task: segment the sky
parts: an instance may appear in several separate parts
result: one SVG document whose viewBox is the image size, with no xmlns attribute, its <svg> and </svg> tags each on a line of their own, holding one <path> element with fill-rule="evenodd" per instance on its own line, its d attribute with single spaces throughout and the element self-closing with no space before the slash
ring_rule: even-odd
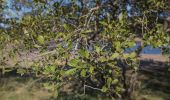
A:
<svg viewBox="0 0 170 100">
<path fill-rule="evenodd" d="M 14 4 L 14 0 L 7 0 L 7 9 L 4 10 L 4 17 L 7 18 L 23 18 L 21 17 L 25 14 L 24 13 L 30 12 L 31 10 L 32 9 L 25 6 L 21 6 L 21 10 L 17 11 L 18 10 L 14 9 L 12 5 Z"/>
</svg>

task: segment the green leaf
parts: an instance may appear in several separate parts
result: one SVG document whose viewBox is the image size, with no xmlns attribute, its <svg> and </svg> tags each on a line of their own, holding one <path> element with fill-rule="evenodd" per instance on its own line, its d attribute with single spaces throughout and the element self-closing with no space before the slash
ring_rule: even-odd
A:
<svg viewBox="0 0 170 100">
<path fill-rule="evenodd" d="M 86 50 L 82 49 L 78 51 L 80 52 L 79 53 L 82 57 L 89 58 L 89 52 Z"/>
<path fill-rule="evenodd" d="M 133 41 L 129 42 L 128 43 L 128 47 L 132 47 L 135 46 L 135 42 L 131 42 Z"/>
<path fill-rule="evenodd" d="M 63 25 L 63 26 L 65 30 L 69 31 L 71 29 L 70 25 L 66 24 Z"/>
<path fill-rule="evenodd" d="M 95 49 L 97 53 L 100 53 L 101 49 L 100 47 L 96 46 L 95 45 Z"/>
<path fill-rule="evenodd" d="M 94 71 L 94 67 L 92 65 L 89 70 L 90 73 L 92 74 Z"/>
<path fill-rule="evenodd" d="M 99 23 L 105 26 L 109 25 L 104 21 L 100 21 Z"/>
<path fill-rule="evenodd" d="M 24 34 L 28 34 L 29 33 L 25 28 L 24 30 Z"/>
<path fill-rule="evenodd" d="M 112 29 L 113 28 L 111 24 L 109 24 L 108 27 L 110 29 Z"/>
<path fill-rule="evenodd" d="M 131 58 L 135 58 L 136 57 L 136 53 L 135 52 L 131 52 L 133 53 L 130 53 L 129 57 Z"/>
<path fill-rule="evenodd" d="M 124 54 L 123 56 L 125 59 L 130 58 L 135 58 L 136 57 L 136 53 L 134 52 L 133 52 L 129 54 Z"/>
<path fill-rule="evenodd" d="M 118 79 L 114 79 L 112 82 L 112 84 L 116 84 L 120 81 Z"/>
<path fill-rule="evenodd" d="M 115 43 L 116 49 L 119 53 L 121 50 L 121 45 L 120 41 L 116 41 Z"/>
<path fill-rule="evenodd" d="M 111 57 L 111 58 L 115 59 L 115 58 L 119 57 L 119 53 L 113 53 Z"/>
<path fill-rule="evenodd" d="M 123 56 L 126 60 L 129 56 L 129 54 L 124 54 Z"/>
<path fill-rule="evenodd" d="M 5 69 L 4 71 L 5 73 L 8 72 L 12 71 L 12 69 Z"/>
<path fill-rule="evenodd" d="M 105 57 L 103 56 L 102 56 L 99 58 L 99 61 L 104 62 L 109 60 Z"/>
<path fill-rule="evenodd" d="M 63 74 L 68 75 L 72 75 L 76 73 L 77 69 L 78 68 L 72 68 L 74 69 L 70 69 L 64 72 L 66 73 Z"/>
<path fill-rule="evenodd" d="M 75 59 L 77 58 L 70 60 L 68 63 L 68 65 L 74 67 L 78 67 L 78 63 L 81 62 L 80 59 Z"/>
<path fill-rule="evenodd" d="M 35 44 L 34 47 L 36 48 L 40 48 L 42 46 Z"/>
<path fill-rule="evenodd" d="M 38 43 L 42 45 L 46 44 L 45 43 L 44 37 L 41 35 L 40 34 L 37 38 Z"/>
<path fill-rule="evenodd" d="M 112 82 L 112 79 L 110 77 L 108 78 L 107 79 L 107 85 L 109 88 Z"/>
<path fill-rule="evenodd" d="M 51 72 L 54 73 L 55 73 L 56 67 L 57 66 L 49 66 Z"/>
<path fill-rule="evenodd" d="M 120 13 L 118 17 L 119 21 L 122 21 L 123 19 L 123 13 Z"/>
<path fill-rule="evenodd" d="M 84 30 L 80 33 L 89 33 L 94 32 L 90 29 L 88 30 Z"/>
<path fill-rule="evenodd" d="M 54 85 L 49 83 L 44 83 L 43 86 L 48 90 L 53 90 L 54 89 Z"/>
<path fill-rule="evenodd" d="M 86 76 L 86 70 L 84 68 L 80 73 L 81 76 L 84 77 Z"/>
<path fill-rule="evenodd" d="M 68 47 L 68 49 L 72 49 L 73 45 L 73 43 L 71 42 L 69 42 Z"/>
<path fill-rule="evenodd" d="M 103 86 L 101 90 L 103 92 L 107 92 L 108 88 L 105 86 Z"/>
<path fill-rule="evenodd" d="M 21 74 L 21 76 L 25 74 L 26 72 L 26 70 L 24 69 L 19 68 L 21 69 L 17 69 L 17 73 L 20 74 Z"/>
</svg>

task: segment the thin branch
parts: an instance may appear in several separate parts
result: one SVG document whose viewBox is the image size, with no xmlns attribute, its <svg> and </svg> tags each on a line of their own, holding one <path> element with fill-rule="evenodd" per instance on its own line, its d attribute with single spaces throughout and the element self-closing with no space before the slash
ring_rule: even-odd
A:
<svg viewBox="0 0 170 100">
<path fill-rule="evenodd" d="M 96 90 L 101 91 L 101 89 L 100 88 L 96 88 L 88 85 L 84 85 L 84 93 L 85 95 L 85 91 L 86 87 Z"/>
</svg>

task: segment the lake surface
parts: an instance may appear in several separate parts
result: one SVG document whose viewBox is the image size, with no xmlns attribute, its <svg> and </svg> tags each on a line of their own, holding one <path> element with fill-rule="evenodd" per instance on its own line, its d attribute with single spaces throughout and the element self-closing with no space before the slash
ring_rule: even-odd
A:
<svg viewBox="0 0 170 100">
<path fill-rule="evenodd" d="M 146 46 L 146 48 L 145 46 L 141 52 L 141 54 L 161 54 L 161 48 L 154 48 L 151 46 Z M 137 45 L 131 48 L 126 49 L 125 53 L 126 51 L 126 53 L 131 52 L 137 50 L 137 48 L 142 44 L 140 42 L 135 44 Z"/>
</svg>

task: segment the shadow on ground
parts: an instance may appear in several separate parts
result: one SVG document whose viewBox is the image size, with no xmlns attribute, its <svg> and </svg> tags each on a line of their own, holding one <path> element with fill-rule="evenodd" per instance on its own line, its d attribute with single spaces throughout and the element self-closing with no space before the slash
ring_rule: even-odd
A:
<svg viewBox="0 0 170 100">
<path fill-rule="evenodd" d="M 133 100 L 170 100 L 170 71 L 169 73 L 168 68 L 169 66 L 165 63 L 160 62 L 151 60 L 142 60 L 140 65 L 140 69 L 139 72 L 137 76 L 137 80 L 138 80 L 140 84 L 139 87 L 136 92 L 135 99 Z M 39 82 L 36 82 L 37 79 L 32 77 L 26 76 L 28 77 L 22 77 L 18 75 L 15 74 L 15 71 L 10 74 L 8 74 L 5 76 L 0 76 L 0 100 L 50 100 L 52 93 L 49 93 L 51 92 L 44 90 L 41 86 L 43 85 Z M 103 99 L 99 96 L 100 97 L 86 96 L 79 95 L 75 96 L 65 96 L 67 95 L 60 97 L 61 98 L 56 100 L 99 100 L 95 98 L 101 98 L 99 99 L 102 100 Z M 35 81 L 35 85 L 34 83 Z"/>
<path fill-rule="evenodd" d="M 170 66 L 166 63 L 150 60 L 141 61 L 140 68 L 138 76 L 138 79 L 140 83 L 138 93 L 137 100 L 170 100 L 170 71 L 168 71 L 168 69 Z"/>
</svg>

